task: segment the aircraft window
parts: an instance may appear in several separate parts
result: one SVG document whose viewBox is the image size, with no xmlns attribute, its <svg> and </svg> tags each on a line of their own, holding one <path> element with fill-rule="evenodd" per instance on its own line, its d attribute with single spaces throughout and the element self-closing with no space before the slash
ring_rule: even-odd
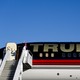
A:
<svg viewBox="0 0 80 80">
<path fill-rule="evenodd" d="M 73 57 L 77 57 L 77 54 L 75 53 L 73 53 Z"/>
<path fill-rule="evenodd" d="M 69 76 L 72 77 L 72 75 Z"/>
<path fill-rule="evenodd" d="M 68 57 L 71 57 L 71 53 L 68 53 Z"/>
<path fill-rule="evenodd" d="M 79 56 L 80 58 L 80 54 L 79 52 Z"/>
<path fill-rule="evenodd" d="M 51 57 L 54 57 L 54 53 L 51 53 Z"/>
<path fill-rule="evenodd" d="M 49 55 L 47 52 L 45 56 L 48 57 Z"/>
<path fill-rule="evenodd" d="M 39 57 L 43 57 L 43 54 L 41 53 L 40 52 Z"/>
<path fill-rule="evenodd" d="M 59 73 L 56 74 L 59 76 Z"/>
<path fill-rule="evenodd" d="M 62 57 L 66 57 L 66 54 L 64 53 L 62 53 Z"/>
</svg>

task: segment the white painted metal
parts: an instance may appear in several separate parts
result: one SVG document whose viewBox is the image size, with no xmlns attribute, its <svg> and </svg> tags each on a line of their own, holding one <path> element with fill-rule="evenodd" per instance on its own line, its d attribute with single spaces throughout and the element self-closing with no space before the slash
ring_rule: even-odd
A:
<svg viewBox="0 0 80 80">
<path fill-rule="evenodd" d="M 14 75 L 13 80 L 22 80 L 23 68 L 23 63 L 27 62 L 32 65 L 32 64 L 27 61 L 28 59 L 28 58 L 30 59 L 28 60 L 33 59 L 31 58 L 28 57 L 30 57 L 32 56 L 28 56 L 29 52 L 30 51 L 26 50 L 26 46 L 24 46 L 22 51 L 21 56 L 18 63 L 16 70 Z M 31 60 L 31 61 L 32 61 L 33 60 Z"/>
<path fill-rule="evenodd" d="M 29 53 L 28 51 L 27 62 L 32 68 L 32 57 Z"/>
<path fill-rule="evenodd" d="M 17 61 L 15 60 L 11 61 L 7 61 L 4 68 L 0 77 L 0 80 L 8 80 L 12 80 L 12 79 L 14 75 L 17 64 Z M 7 78 L 8 79 L 6 79 L 6 78 Z"/>
<path fill-rule="evenodd" d="M 17 66 L 13 79 L 14 80 L 22 80 L 22 76 L 21 78 L 23 71 L 23 64 L 22 64 L 25 52 L 25 48 L 23 48 L 22 53 Z"/>
<path fill-rule="evenodd" d="M 27 63 L 27 62 L 28 50 L 25 50 L 24 53 L 23 63 Z"/>
<path fill-rule="evenodd" d="M 13 55 L 17 48 L 16 49 L 17 45 L 14 43 L 7 43 L 6 48 L 6 52 L 1 65 L 0 68 L 0 80 L 3 80 L 3 78 L 5 79 L 7 78 L 5 77 L 9 78 L 8 75 L 9 76 L 11 75 L 7 73 L 11 73 L 8 71 L 11 71 L 11 68 L 13 71 L 12 65 L 14 64 L 12 63 L 11 65 L 11 61 L 12 62 L 16 61 L 13 59 L 15 59 L 15 55 Z M 8 64 L 8 66 L 6 62 L 9 61 L 10 63 Z M 6 64 L 7 66 L 7 68 L 5 68 Z M 5 70 L 8 68 L 10 70 Z M 4 77 L 1 76 L 6 76 Z M 16 65 L 15 64 L 15 66 L 16 66 Z M 4 74 L 3 75 L 3 73 L 4 73 Z"/>
<path fill-rule="evenodd" d="M 1 65 L 0 70 L 0 75 L 1 75 L 4 68 L 7 60 L 9 56 L 9 55 L 11 52 L 9 49 L 6 53 Z"/>
<path fill-rule="evenodd" d="M 80 80 L 80 69 L 30 69 L 26 71 L 23 73 L 23 79 L 21 80 Z"/>
<path fill-rule="evenodd" d="M 23 63 L 28 63 L 31 67 L 32 65 L 32 57 L 29 52 L 29 50 L 25 50 L 24 56 Z"/>
<path fill-rule="evenodd" d="M 32 65 L 33 69 L 34 67 L 38 68 L 38 67 L 42 68 L 47 67 L 45 68 L 50 68 L 59 67 L 57 68 L 65 67 L 63 68 L 68 67 L 66 68 L 70 67 L 72 68 L 72 67 L 76 68 L 74 67 L 79 68 L 80 68 L 80 65 Z"/>
</svg>

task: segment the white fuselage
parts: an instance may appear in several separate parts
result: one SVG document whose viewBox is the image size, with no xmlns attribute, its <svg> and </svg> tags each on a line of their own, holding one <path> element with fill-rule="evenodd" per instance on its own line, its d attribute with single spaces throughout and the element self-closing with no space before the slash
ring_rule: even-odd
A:
<svg viewBox="0 0 80 80">
<path fill-rule="evenodd" d="M 77 66 L 68 66 L 64 65 L 64 66 L 61 65 L 57 66 L 59 65 L 55 66 L 57 65 L 53 66 L 48 66 L 45 65 L 41 66 L 33 66 L 33 68 L 25 71 L 23 73 L 23 80 L 80 80 L 80 66 L 76 65 Z"/>
</svg>

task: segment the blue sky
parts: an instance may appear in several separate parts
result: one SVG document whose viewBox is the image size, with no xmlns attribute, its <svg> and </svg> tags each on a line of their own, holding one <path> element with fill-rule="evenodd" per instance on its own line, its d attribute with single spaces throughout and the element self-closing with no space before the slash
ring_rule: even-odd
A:
<svg viewBox="0 0 80 80">
<path fill-rule="evenodd" d="M 14 42 L 18 43 L 27 42 L 45 42 L 43 41 L 50 42 L 67 42 L 73 41 L 71 42 L 80 42 L 80 0 L 0 0 L 0 48 L 6 46 L 4 45 L 8 42 Z"/>
</svg>

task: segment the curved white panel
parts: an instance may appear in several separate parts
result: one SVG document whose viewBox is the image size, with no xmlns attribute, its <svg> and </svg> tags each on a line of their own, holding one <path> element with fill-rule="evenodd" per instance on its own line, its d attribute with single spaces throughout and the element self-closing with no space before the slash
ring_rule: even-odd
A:
<svg viewBox="0 0 80 80">
<path fill-rule="evenodd" d="M 27 70 L 24 72 L 23 73 L 23 80 L 80 80 L 80 70 L 78 69 L 31 69 Z"/>
</svg>

